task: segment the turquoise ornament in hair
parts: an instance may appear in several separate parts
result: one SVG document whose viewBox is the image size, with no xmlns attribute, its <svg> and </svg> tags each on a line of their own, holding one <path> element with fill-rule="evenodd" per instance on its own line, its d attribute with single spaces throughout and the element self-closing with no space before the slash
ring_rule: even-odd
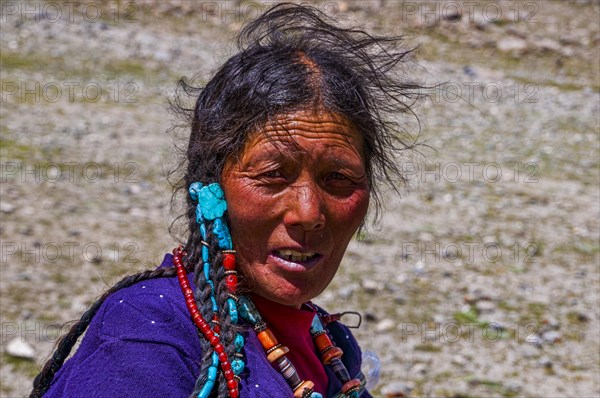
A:
<svg viewBox="0 0 600 398">
<path fill-rule="evenodd" d="M 212 221 L 212 232 L 221 250 L 233 250 L 233 245 L 229 229 L 224 217 L 227 207 L 223 190 L 217 182 L 205 185 L 199 182 L 195 182 L 190 185 L 188 192 L 192 200 L 197 203 L 195 212 L 196 219 L 202 238 L 202 259 L 204 276 L 211 289 L 211 300 L 213 312 L 218 313 L 218 307 L 215 295 L 215 283 L 210 278 L 210 252 L 207 240 L 207 224 Z M 235 341 L 236 358 L 232 362 L 232 369 L 235 375 L 239 376 L 245 367 L 242 358 L 242 352 L 244 344 L 244 337 L 236 332 Z M 216 369 L 214 362 L 209 369 L 209 378 L 197 398 L 205 398 L 211 393 L 215 381 L 210 377 Z M 227 306 L 232 324 L 238 324 L 238 306 L 234 299 L 228 297 Z"/>
</svg>

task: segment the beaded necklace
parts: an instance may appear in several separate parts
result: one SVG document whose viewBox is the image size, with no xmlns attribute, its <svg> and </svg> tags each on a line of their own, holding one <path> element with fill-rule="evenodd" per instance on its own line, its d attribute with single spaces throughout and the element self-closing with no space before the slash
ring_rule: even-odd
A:
<svg viewBox="0 0 600 398">
<path fill-rule="evenodd" d="M 323 398 L 321 394 L 314 391 L 314 383 L 309 380 L 302 380 L 291 362 L 286 356 L 290 349 L 279 343 L 260 315 L 253 303 L 247 296 L 237 297 L 237 273 L 235 269 L 235 255 L 228 227 L 224 217 L 227 206 L 222 189 L 219 184 L 213 183 L 205 186 L 199 182 L 191 183 L 188 191 L 192 200 L 197 201 L 196 218 L 202 237 L 202 260 L 204 277 L 211 290 L 210 298 L 213 312 L 212 327 L 202 316 L 197 306 L 182 259 L 185 254 L 181 248 L 173 249 L 173 261 L 177 271 L 178 280 L 184 296 L 188 310 L 195 324 L 213 348 L 212 362 L 207 371 L 207 381 L 198 394 L 197 398 L 208 398 L 216 382 L 219 363 L 227 384 L 229 398 L 238 398 L 240 375 L 244 368 L 243 355 L 244 337 L 237 332 L 234 339 L 235 357 L 231 362 L 220 339 L 220 328 L 214 282 L 210 278 L 210 254 L 207 239 L 207 223 L 212 222 L 212 235 L 215 236 L 222 254 L 222 265 L 225 271 L 225 284 L 229 294 L 226 304 L 227 313 L 232 323 L 237 324 L 239 319 L 238 314 L 253 326 L 259 340 L 267 355 L 267 360 L 278 369 L 293 391 L 295 398 Z M 358 379 L 352 379 L 341 359 L 343 351 L 332 342 L 317 312 L 312 321 L 310 333 L 325 365 L 330 367 L 343 385 L 340 394 L 335 397 L 342 398 L 358 398 L 365 384 Z"/>
<path fill-rule="evenodd" d="M 290 349 L 279 343 L 260 315 L 258 311 L 250 299 L 245 296 L 240 296 L 237 303 L 239 315 L 253 326 L 258 338 L 266 353 L 268 362 L 276 367 L 293 390 L 295 398 L 323 398 L 321 394 L 314 391 L 314 383 L 309 380 L 302 380 L 291 362 L 286 356 Z M 218 334 L 214 332 L 200 314 L 187 278 L 185 269 L 182 262 L 183 253 L 180 248 L 173 251 L 173 261 L 177 269 L 177 273 L 180 285 L 186 299 L 186 304 L 195 324 L 215 350 L 217 360 L 213 357 L 213 363 L 209 371 L 209 380 L 202 390 L 207 390 L 206 395 L 201 392 L 198 396 L 208 396 L 216 381 L 217 361 L 221 361 L 221 367 L 226 378 L 230 397 L 239 397 L 239 390 L 237 384 L 237 377 L 244 367 L 238 365 L 240 372 L 234 372 L 228 361 Z M 330 367 L 343 385 L 341 391 L 340 397 L 357 398 L 364 386 L 359 379 L 352 379 L 341 359 L 343 351 L 332 342 L 317 312 L 313 319 L 310 330 L 311 335 L 324 364 Z M 228 269 L 235 262 L 233 253 L 227 253 L 227 259 Z M 241 349 L 243 345 L 236 342 L 236 350 Z M 237 357 L 233 362 L 242 362 Z"/>
</svg>

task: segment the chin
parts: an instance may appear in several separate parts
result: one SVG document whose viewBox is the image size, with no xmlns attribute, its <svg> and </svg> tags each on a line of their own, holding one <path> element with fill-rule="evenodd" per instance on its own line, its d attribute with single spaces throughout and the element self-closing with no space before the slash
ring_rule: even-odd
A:
<svg viewBox="0 0 600 398">
<path fill-rule="evenodd" d="M 255 293 L 271 301 L 284 305 L 300 308 L 302 304 L 311 300 L 320 294 L 320 292 L 314 292 L 302 290 L 292 285 L 276 291 L 263 292 L 257 291 Z"/>
</svg>

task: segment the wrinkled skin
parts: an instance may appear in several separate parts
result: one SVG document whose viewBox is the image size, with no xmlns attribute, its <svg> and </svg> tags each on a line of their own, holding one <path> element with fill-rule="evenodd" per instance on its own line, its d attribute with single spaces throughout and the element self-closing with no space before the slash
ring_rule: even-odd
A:
<svg viewBox="0 0 600 398">
<path fill-rule="evenodd" d="M 329 112 L 315 110 L 297 112 L 280 118 L 277 123 L 271 123 L 261 130 L 250 135 L 240 156 L 227 162 L 223 171 L 222 182 L 228 206 L 232 236 L 238 259 L 238 268 L 247 286 L 256 294 L 277 303 L 297 307 L 321 293 L 329 284 L 336 273 L 348 243 L 365 218 L 369 203 L 369 188 L 366 176 L 362 138 L 347 120 Z M 292 250 L 307 256 L 317 253 L 310 258 L 300 257 L 290 258 L 290 253 L 280 250 Z"/>
</svg>

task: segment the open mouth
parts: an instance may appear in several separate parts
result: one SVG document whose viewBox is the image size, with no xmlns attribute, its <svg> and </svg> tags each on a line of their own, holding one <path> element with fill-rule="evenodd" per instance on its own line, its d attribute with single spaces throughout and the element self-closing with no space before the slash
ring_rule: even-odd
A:
<svg viewBox="0 0 600 398">
<path fill-rule="evenodd" d="M 271 253 L 278 263 L 288 269 L 293 270 L 305 270 L 314 267 L 320 261 L 323 256 L 320 254 L 310 251 L 306 251 L 302 252 L 289 249 L 283 249 L 281 250 L 276 250 Z"/>
<path fill-rule="evenodd" d="M 313 252 L 308 252 L 302 253 L 297 251 L 291 250 L 278 250 L 274 252 L 278 257 L 282 258 L 287 261 L 298 262 L 304 262 L 314 258 L 317 254 Z"/>
</svg>

